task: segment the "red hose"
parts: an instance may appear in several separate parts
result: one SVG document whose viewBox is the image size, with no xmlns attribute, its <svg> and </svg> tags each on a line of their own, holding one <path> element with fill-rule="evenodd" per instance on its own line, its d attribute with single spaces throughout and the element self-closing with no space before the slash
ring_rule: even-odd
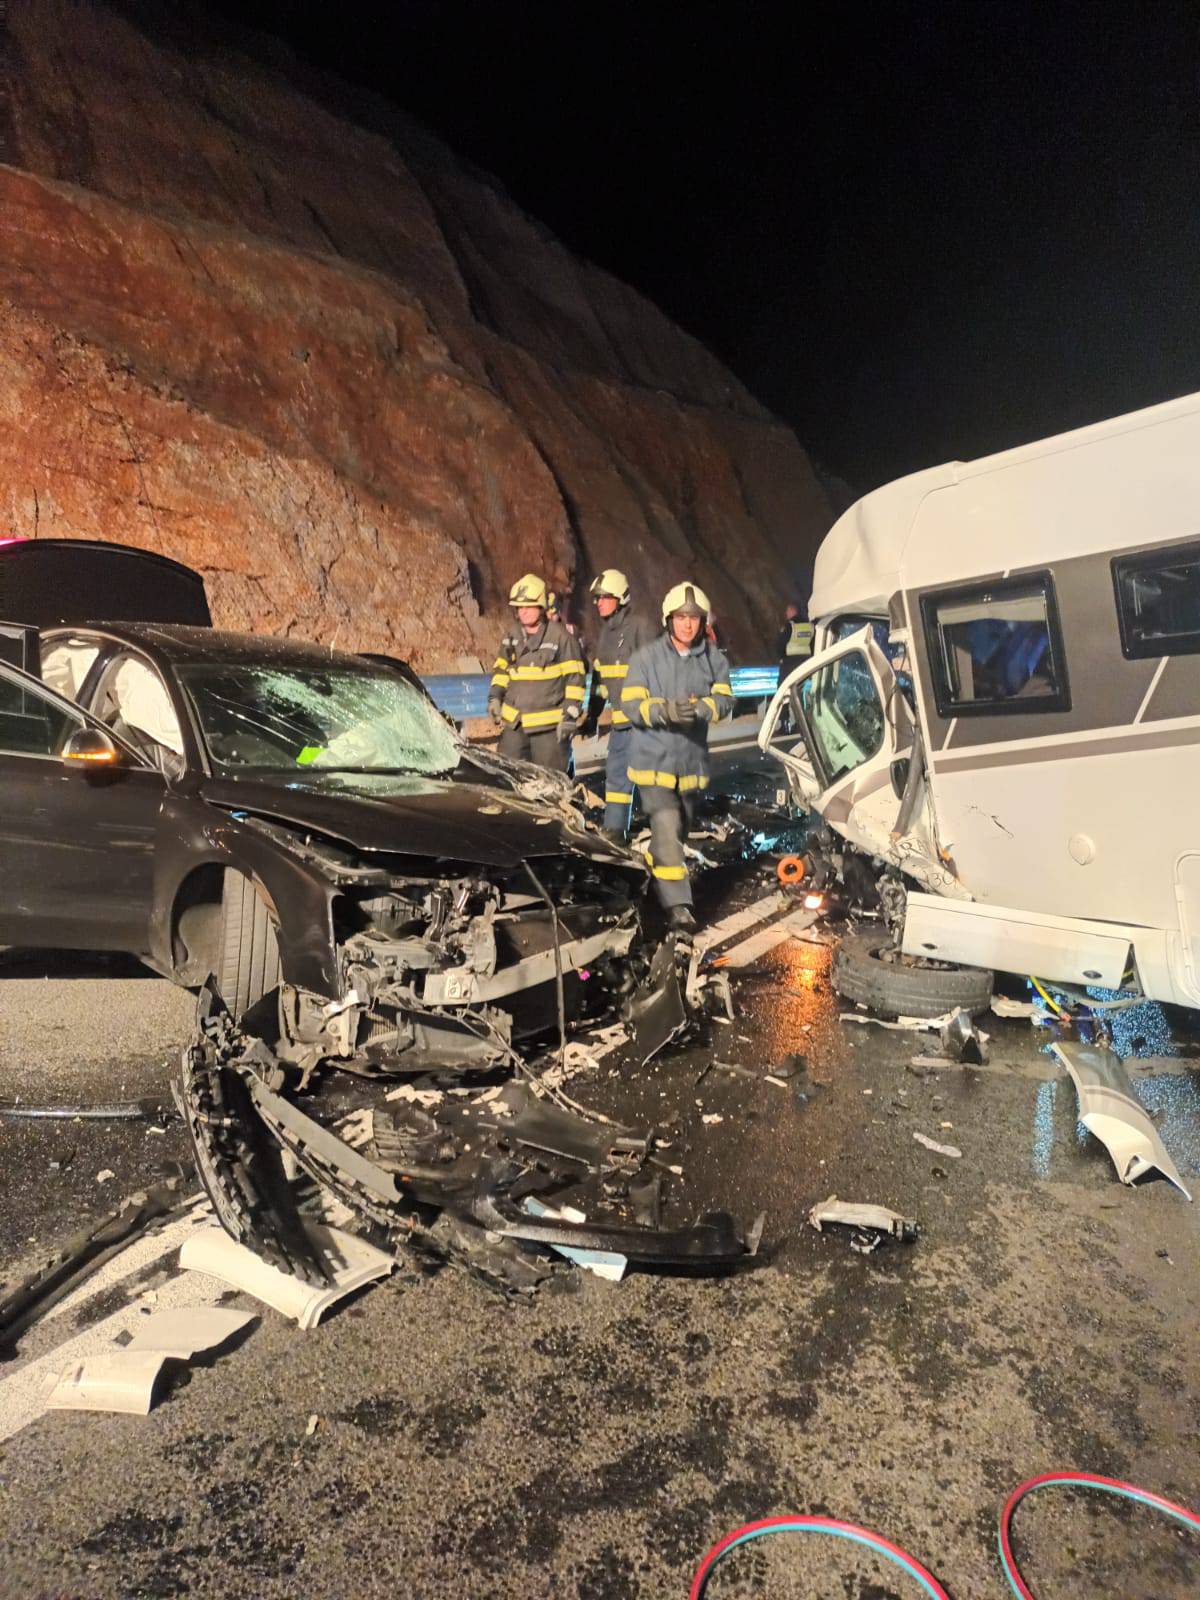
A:
<svg viewBox="0 0 1200 1600">
<path fill-rule="evenodd" d="M 1018 1569 L 1011 1541 L 1011 1523 L 1018 1505 L 1029 1492 L 1050 1485 L 1092 1487 L 1141 1503 L 1158 1510 L 1200 1532 L 1200 1516 L 1186 1508 L 1133 1484 L 1100 1475 L 1077 1472 L 1058 1472 L 1043 1474 L 1025 1481 L 1012 1491 L 1001 1513 L 998 1532 L 1001 1562 L 1008 1582 L 1020 1600 L 1037 1600 Z"/>
</svg>

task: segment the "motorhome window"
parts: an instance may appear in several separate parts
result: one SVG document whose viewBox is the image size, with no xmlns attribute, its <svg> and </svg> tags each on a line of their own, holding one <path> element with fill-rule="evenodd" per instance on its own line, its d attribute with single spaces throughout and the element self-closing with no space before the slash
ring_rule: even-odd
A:
<svg viewBox="0 0 1200 1600">
<path fill-rule="evenodd" d="M 963 588 L 922 596 L 922 607 L 938 711 L 945 716 L 1069 709 L 1070 704 L 1062 640 L 1050 574 L 1039 574 L 967 589 Z"/>
<path fill-rule="evenodd" d="M 1127 658 L 1158 658 L 1170 655 L 1200 653 L 1200 542 L 1118 558 L 1112 562 L 1123 651 Z"/>
<path fill-rule="evenodd" d="M 817 762 L 825 788 L 876 755 L 882 745 L 884 733 L 884 710 L 864 652 L 853 651 L 828 663 L 800 681 L 799 700 L 808 738 L 809 753 Z"/>
</svg>

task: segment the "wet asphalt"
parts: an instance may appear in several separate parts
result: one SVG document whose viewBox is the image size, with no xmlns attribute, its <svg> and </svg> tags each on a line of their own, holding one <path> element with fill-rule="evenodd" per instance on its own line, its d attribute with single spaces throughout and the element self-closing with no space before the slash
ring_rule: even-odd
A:
<svg viewBox="0 0 1200 1600">
<path fill-rule="evenodd" d="M 989 1065 L 916 1074 L 907 1065 L 927 1039 L 839 1022 L 826 947 L 791 940 L 734 980 L 735 1023 L 642 1071 L 618 1056 L 570 1084 L 577 1100 L 672 1129 L 670 1213 L 683 1217 L 723 1204 L 745 1221 L 766 1211 L 762 1253 L 752 1269 L 717 1281 L 634 1273 L 615 1286 L 579 1273 L 515 1305 L 457 1271 L 403 1269 L 305 1334 L 270 1310 L 240 1348 L 182 1373 L 148 1418 L 47 1414 L 0 1447 L 0 1594 L 18 1596 L 384 1596 L 639 1600 L 683 1595 L 705 1549 L 741 1522 L 791 1512 L 817 1512 L 872 1526 L 919 1557 L 957 1600 L 997 1600 L 1006 1590 L 995 1554 L 995 1515 L 1010 1488 L 1036 1472 L 1072 1468 L 1132 1479 L 1183 1503 L 1200 1504 L 1200 1218 L 1166 1182 L 1122 1188 L 1102 1147 L 1077 1126 L 1073 1091 L 1028 1023 L 992 1019 Z M 165 1065 L 189 1032 L 192 1000 L 132 966 L 0 958 L 2 1098 L 165 1098 Z M 182 1155 L 179 1126 L 0 1123 L 4 1184 L 0 1276 Z M 1018 1513 L 1019 1548 L 1038 1600 L 1077 1596 L 1170 1600 L 1200 1593 L 1200 1539 L 1107 1497 L 1047 1490 Z M 719 1597 L 906 1597 L 921 1592 L 911 1580 L 848 1543 L 806 1536 L 758 1541 L 725 1561 L 707 1589 Z M 1185 1177 L 1200 1185 L 1200 1079 L 1153 1016 L 1128 1027 L 1123 1045 L 1155 1059 L 1133 1075 Z M 920 1223 L 919 1240 L 864 1256 L 805 1225 L 808 1207 L 829 1195 L 891 1206 Z M 751 867 L 716 873 L 705 891 L 715 913 L 763 894 L 770 881 Z M 781 1063 L 795 1070 L 783 1086 L 711 1069 L 714 1058 L 760 1074 Z M 960 1159 L 932 1155 L 911 1137 L 916 1130 L 962 1150 Z"/>
</svg>

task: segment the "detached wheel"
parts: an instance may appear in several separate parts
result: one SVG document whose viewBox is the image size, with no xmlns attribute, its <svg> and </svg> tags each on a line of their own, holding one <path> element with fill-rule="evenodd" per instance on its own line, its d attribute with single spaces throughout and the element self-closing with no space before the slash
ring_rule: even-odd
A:
<svg viewBox="0 0 1200 1600">
<path fill-rule="evenodd" d="M 990 1007 L 995 977 L 991 971 L 963 966 L 910 964 L 910 958 L 900 957 L 894 961 L 882 960 L 881 953 L 890 951 L 889 938 L 882 930 L 867 934 L 845 936 L 833 955 L 832 974 L 833 986 L 842 997 L 889 1016 L 936 1017 L 961 1008 L 975 1016 Z"/>
<path fill-rule="evenodd" d="M 240 1019 L 247 1010 L 280 982 L 280 959 L 275 925 L 270 913 L 249 879 L 234 870 L 227 870 L 224 879 L 221 915 L 219 958 L 215 978 L 220 995 L 233 1018 Z"/>
</svg>

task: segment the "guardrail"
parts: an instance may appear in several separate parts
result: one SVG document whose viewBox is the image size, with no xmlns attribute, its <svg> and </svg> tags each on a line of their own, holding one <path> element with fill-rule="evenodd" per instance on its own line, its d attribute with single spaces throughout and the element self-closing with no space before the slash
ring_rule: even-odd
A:
<svg viewBox="0 0 1200 1600">
<path fill-rule="evenodd" d="M 424 677 L 422 681 L 437 706 L 458 723 L 486 716 L 490 674 L 475 673 L 458 675 L 443 674 Z M 731 685 L 735 698 L 759 700 L 773 694 L 777 685 L 778 669 L 776 665 L 735 667 L 731 671 Z"/>
</svg>

